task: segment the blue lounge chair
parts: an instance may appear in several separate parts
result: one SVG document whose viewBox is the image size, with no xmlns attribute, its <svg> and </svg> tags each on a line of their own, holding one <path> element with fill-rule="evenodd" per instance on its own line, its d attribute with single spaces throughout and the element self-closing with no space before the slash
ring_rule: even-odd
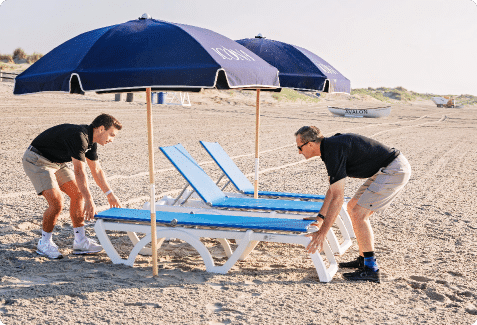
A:
<svg viewBox="0 0 477 325">
<path fill-rule="evenodd" d="M 176 168 L 205 203 L 211 207 L 233 209 L 266 210 L 281 211 L 318 213 L 322 206 L 322 202 L 266 199 L 255 199 L 247 197 L 230 197 L 225 195 L 221 190 L 190 155 L 182 145 L 179 144 L 174 146 L 160 147 L 160 149 Z"/>
<path fill-rule="evenodd" d="M 256 199 L 248 197 L 231 197 L 224 194 L 180 143 L 174 146 L 160 147 L 161 150 L 186 180 L 206 205 L 213 208 L 220 209 L 242 209 L 260 211 L 277 211 L 286 212 L 313 213 L 319 212 L 322 206 L 322 202 L 308 201 L 300 201 L 269 199 Z M 352 242 L 348 230 L 340 217 L 338 217 L 337 222 L 344 241 L 340 244 L 337 238 L 332 230 L 328 232 L 327 237 L 329 243 L 334 252 L 341 255 L 352 245 Z M 170 209 L 170 207 L 160 206 L 156 205 L 156 209 Z M 182 194 L 177 198 L 172 205 L 178 201 Z M 242 257 L 246 258 L 246 254 Z"/>
<path fill-rule="evenodd" d="M 229 156 L 217 142 L 208 142 L 200 141 L 201 144 L 227 177 L 228 177 L 229 181 L 222 190 L 231 182 L 239 192 L 248 195 L 254 195 L 254 186 L 241 171 Z M 258 191 L 258 196 L 277 197 L 282 197 L 295 199 L 314 200 L 324 200 L 325 196 L 324 195 L 312 194 L 290 193 L 284 192 L 262 191 Z"/>
<path fill-rule="evenodd" d="M 224 175 L 230 180 L 222 187 L 223 191 L 229 183 L 232 183 L 239 192 L 253 197 L 254 191 L 254 186 L 242 172 L 230 157 L 224 150 L 218 142 L 210 142 L 200 141 L 201 144 L 208 153 L 223 172 L 222 177 L 217 181 L 217 185 Z M 293 199 L 308 200 L 324 200 L 325 196 L 324 195 L 280 192 L 266 191 L 258 191 L 258 196 Z M 351 237 L 355 238 L 354 232 L 352 226 L 351 221 L 345 207 L 344 207 L 340 213 L 344 223 Z"/>
<path fill-rule="evenodd" d="M 240 216 L 228 216 L 208 214 L 195 214 L 174 212 L 156 211 L 158 250 L 166 238 L 176 238 L 186 242 L 196 249 L 203 259 L 207 272 L 226 274 L 231 268 L 250 247 L 254 247 L 260 241 L 308 245 L 310 238 L 305 236 L 313 221 L 273 218 L 246 217 Z M 144 210 L 117 208 L 111 208 L 96 215 L 95 231 L 100 242 L 113 263 L 133 266 L 137 256 L 144 247 L 151 242 L 150 211 Z M 201 238 L 234 239 L 238 244 L 234 252 L 230 249 L 227 261 L 222 265 L 216 266 L 208 249 L 200 240 Z M 145 233 L 144 237 L 136 242 L 127 259 L 122 259 L 107 235 L 111 231 L 134 232 Z M 324 252 L 329 265 L 327 268 L 320 253 L 310 254 L 319 278 L 322 283 L 331 281 L 338 268 L 336 261 L 330 248 L 325 241 Z"/>
</svg>

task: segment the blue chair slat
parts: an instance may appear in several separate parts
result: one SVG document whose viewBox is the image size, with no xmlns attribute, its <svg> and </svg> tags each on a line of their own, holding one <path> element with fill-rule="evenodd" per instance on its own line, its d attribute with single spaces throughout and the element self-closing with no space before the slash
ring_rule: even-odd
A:
<svg viewBox="0 0 477 325">
<path fill-rule="evenodd" d="M 198 214 L 193 214 L 176 212 L 156 211 L 156 222 L 162 224 L 170 224 L 172 220 L 176 220 L 178 226 L 192 226 L 217 227 L 243 229 L 270 230 L 300 232 L 307 232 L 309 225 L 314 221 L 306 220 L 275 218 L 245 217 L 228 215 Z M 95 217 L 99 219 L 107 219 L 123 221 L 150 222 L 150 210 L 145 210 L 118 208 L 112 208 L 105 211 L 98 213 Z"/>
<path fill-rule="evenodd" d="M 257 199 L 245 197 L 243 198 L 231 197 L 227 197 L 222 200 L 218 201 L 211 205 L 214 207 L 242 209 L 265 210 L 279 211 L 302 212 L 309 212 L 318 213 L 322 206 L 323 202 L 307 201 L 277 200 L 278 199 Z"/>
<path fill-rule="evenodd" d="M 160 149 L 198 194 L 206 203 L 211 204 L 226 197 L 223 193 L 197 163 L 190 155 L 183 146 L 179 144 L 180 147 L 174 146 L 160 147 Z"/>
<path fill-rule="evenodd" d="M 251 192 L 253 196 L 254 189 L 253 185 L 237 166 L 220 145 L 219 143 L 215 142 L 208 142 L 200 141 L 201 144 L 233 184 L 237 190 L 245 194 Z"/>
<path fill-rule="evenodd" d="M 261 196 L 282 197 L 298 199 L 309 200 L 324 200 L 325 196 L 324 195 L 312 194 L 291 193 L 285 192 L 262 191 L 261 191 L 259 191 L 257 195 Z M 248 191 L 242 193 L 249 195 L 253 195 L 255 191 L 251 190 L 253 191 Z"/>
</svg>

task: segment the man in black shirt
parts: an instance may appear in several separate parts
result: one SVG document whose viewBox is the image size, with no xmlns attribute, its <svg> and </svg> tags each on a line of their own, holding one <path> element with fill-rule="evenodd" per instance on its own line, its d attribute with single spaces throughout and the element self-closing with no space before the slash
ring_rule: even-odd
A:
<svg viewBox="0 0 477 325">
<path fill-rule="evenodd" d="M 109 114 L 101 114 L 89 125 L 82 125 L 64 124 L 55 126 L 43 132 L 34 139 L 24 154 L 22 162 L 26 173 L 32 182 L 38 195 L 44 196 L 48 203 L 48 207 L 43 215 L 42 236 L 37 247 L 37 253 L 53 259 L 63 258 L 51 236 L 55 225 L 64 205 L 62 191 L 70 197 L 70 216 L 72 220 L 75 237 L 73 244 L 73 253 L 78 254 L 86 254 L 99 252 L 103 249 L 99 244 L 85 235 L 84 220 L 93 220 L 96 209 L 88 184 L 86 172 L 86 164 L 88 165 L 95 181 L 105 194 L 111 207 L 121 207 L 120 202 L 110 188 L 98 159 L 97 150 L 97 144 L 104 145 L 113 141 L 117 133 L 122 127 L 121 123 Z M 74 172 L 67 167 L 66 162 L 73 162 Z"/>
<path fill-rule="evenodd" d="M 350 280 L 357 280 L 370 281 L 379 283 L 381 278 L 374 254 L 374 237 L 369 218 L 376 211 L 385 209 L 404 187 L 410 178 L 411 168 L 406 158 L 396 149 L 387 147 L 375 140 L 356 134 L 337 134 L 331 137 L 325 138 L 319 129 L 313 126 L 304 126 L 295 133 L 298 150 L 307 159 L 317 156 L 321 156 L 328 173 L 330 184 L 321 209 L 317 217 L 318 231 L 308 235 L 312 239 L 307 248 L 307 252 L 314 253 L 323 249 L 323 244 L 327 233 L 335 221 L 339 213 L 344 200 L 345 177 L 363 178 L 368 180 L 360 187 L 354 197 L 348 202 L 347 209 L 352 221 L 354 231 L 356 235 L 360 254 L 356 260 L 338 264 L 344 268 L 358 268 L 357 272 L 343 273 L 344 277 Z"/>
</svg>

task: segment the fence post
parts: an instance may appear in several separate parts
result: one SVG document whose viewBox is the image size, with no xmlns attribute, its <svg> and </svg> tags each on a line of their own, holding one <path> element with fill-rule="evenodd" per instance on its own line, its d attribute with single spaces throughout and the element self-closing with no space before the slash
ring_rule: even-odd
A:
<svg viewBox="0 0 477 325">
<path fill-rule="evenodd" d="M 126 102 L 133 102 L 133 93 L 127 93 Z"/>
<path fill-rule="evenodd" d="M 117 94 L 115 94 L 115 101 L 121 101 L 121 94 L 119 93 Z"/>
</svg>

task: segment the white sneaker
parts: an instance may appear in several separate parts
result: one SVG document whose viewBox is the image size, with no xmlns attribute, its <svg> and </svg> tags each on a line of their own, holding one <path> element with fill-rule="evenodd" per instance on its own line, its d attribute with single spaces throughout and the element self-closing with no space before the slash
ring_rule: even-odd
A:
<svg viewBox="0 0 477 325">
<path fill-rule="evenodd" d="M 37 246 L 37 250 L 36 252 L 40 255 L 45 256 L 51 259 L 59 259 L 63 258 L 62 254 L 60 253 L 56 244 L 51 241 L 44 241 L 40 239 Z"/>
<path fill-rule="evenodd" d="M 73 253 L 76 254 L 90 254 L 97 253 L 103 250 L 102 246 L 100 245 L 94 240 L 87 237 L 83 237 L 85 238 L 80 242 L 76 242 L 78 241 L 74 240 L 73 247 Z"/>
</svg>

